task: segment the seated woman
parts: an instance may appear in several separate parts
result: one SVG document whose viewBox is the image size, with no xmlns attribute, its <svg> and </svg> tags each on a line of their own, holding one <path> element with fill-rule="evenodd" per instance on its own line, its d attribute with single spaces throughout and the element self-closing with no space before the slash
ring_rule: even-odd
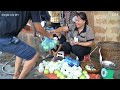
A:
<svg viewBox="0 0 120 90">
<path fill-rule="evenodd" d="M 71 52 L 75 54 L 77 57 L 78 55 L 79 61 L 82 61 L 83 60 L 85 55 L 89 54 L 91 50 L 91 46 L 93 45 L 94 41 L 94 33 L 92 29 L 88 26 L 88 22 L 86 14 L 83 12 L 79 12 L 78 14 L 77 12 L 74 18 L 74 23 L 76 27 L 75 27 L 74 31 L 71 31 L 70 27 L 69 29 L 69 25 L 57 28 L 57 29 L 51 31 L 52 33 L 61 32 L 71 32 L 70 36 L 71 40 L 72 41 L 63 43 L 63 49 L 66 54 L 70 54 Z M 75 41 L 74 39 L 75 37 Z"/>
</svg>

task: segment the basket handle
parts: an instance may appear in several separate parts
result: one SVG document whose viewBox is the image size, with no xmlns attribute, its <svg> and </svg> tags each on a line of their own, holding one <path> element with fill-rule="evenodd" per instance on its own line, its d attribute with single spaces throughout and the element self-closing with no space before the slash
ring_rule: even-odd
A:
<svg viewBox="0 0 120 90">
<path fill-rule="evenodd" d="M 99 49 L 99 59 L 101 66 L 102 64 L 102 59 L 101 50 L 101 46 Z"/>
</svg>

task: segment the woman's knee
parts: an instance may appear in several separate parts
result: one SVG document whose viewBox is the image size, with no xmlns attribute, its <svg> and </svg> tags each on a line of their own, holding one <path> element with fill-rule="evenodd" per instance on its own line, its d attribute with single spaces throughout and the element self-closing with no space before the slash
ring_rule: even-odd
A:
<svg viewBox="0 0 120 90">
<path fill-rule="evenodd" d="M 73 45 L 72 47 L 72 51 L 74 54 L 78 54 L 79 53 L 79 49 L 77 45 Z"/>
</svg>

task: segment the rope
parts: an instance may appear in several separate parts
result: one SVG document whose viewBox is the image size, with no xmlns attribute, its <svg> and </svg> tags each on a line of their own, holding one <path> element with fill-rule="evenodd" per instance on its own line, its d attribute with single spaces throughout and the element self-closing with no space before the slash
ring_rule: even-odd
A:
<svg viewBox="0 0 120 90">
<path fill-rule="evenodd" d="M 97 46 L 91 51 L 90 55 L 91 57 L 91 54 L 99 47 Z"/>
</svg>

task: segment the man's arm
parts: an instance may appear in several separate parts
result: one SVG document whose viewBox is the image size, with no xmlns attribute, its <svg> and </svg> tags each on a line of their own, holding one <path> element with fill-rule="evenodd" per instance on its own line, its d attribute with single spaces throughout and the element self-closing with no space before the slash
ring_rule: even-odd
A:
<svg viewBox="0 0 120 90">
<path fill-rule="evenodd" d="M 41 25 L 41 24 L 37 22 L 38 23 L 34 23 L 34 26 L 37 31 L 43 35 L 49 38 L 53 39 L 53 34 L 47 32 Z"/>
</svg>

